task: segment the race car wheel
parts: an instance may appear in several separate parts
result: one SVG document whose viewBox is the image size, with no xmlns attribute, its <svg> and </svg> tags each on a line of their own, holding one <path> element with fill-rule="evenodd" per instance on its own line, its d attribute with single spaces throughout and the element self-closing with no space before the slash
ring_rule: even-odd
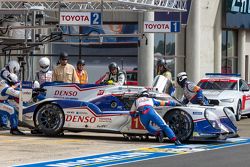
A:
<svg viewBox="0 0 250 167">
<path fill-rule="evenodd" d="M 63 130 L 64 120 L 64 115 L 63 110 L 56 104 L 48 103 L 41 106 L 36 113 L 35 120 L 34 119 L 35 123 L 36 128 L 37 128 L 46 135 L 49 136 L 55 136 L 61 134 Z"/>
<path fill-rule="evenodd" d="M 182 110 L 173 110 L 169 112 L 164 116 L 164 119 L 165 121 L 174 132 L 177 137 L 180 141 L 184 141 L 188 140 L 191 136 L 193 132 L 194 127 L 192 118 L 191 117 L 189 114 Z"/>
<path fill-rule="evenodd" d="M 236 115 L 236 120 L 239 121 L 241 120 L 241 116 L 242 112 L 241 107 L 242 109 L 241 101 L 238 101 Z"/>
</svg>

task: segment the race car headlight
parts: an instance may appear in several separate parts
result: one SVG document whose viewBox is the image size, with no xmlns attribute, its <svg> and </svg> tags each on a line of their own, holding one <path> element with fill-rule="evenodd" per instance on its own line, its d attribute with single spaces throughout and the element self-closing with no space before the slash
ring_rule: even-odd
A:
<svg viewBox="0 0 250 167">
<path fill-rule="evenodd" d="M 219 101 L 223 102 L 232 103 L 234 102 L 234 99 L 233 98 L 230 98 L 226 99 L 222 99 Z"/>
<path fill-rule="evenodd" d="M 216 109 L 208 108 L 205 110 L 205 114 L 204 114 L 206 119 L 207 119 L 213 128 L 217 129 L 221 129 L 221 123 L 219 118 L 215 113 L 214 114 L 215 110 Z"/>
<path fill-rule="evenodd" d="M 226 113 L 226 115 L 231 121 L 236 128 L 237 126 L 236 119 L 234 114 L 232 110 L 230 108 L 226 107 L 224 107 L 224 110 L 223 108 L 225 115 Z"/>
</svg>

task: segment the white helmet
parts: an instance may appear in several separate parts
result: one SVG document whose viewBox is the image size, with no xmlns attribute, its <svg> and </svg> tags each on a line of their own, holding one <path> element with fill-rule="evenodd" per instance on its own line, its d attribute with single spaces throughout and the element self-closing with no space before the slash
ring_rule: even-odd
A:
<svg viewBox="0 0 250 167">
<path fill-rule="evenodd" d="M 13 60 L 9 61 L 9 63 L 7 65 L 7 69 L 8 69 L 10 73 L 16 74 L 19 73 L 20 67 L 19 63 L 17 61 Z"/>
<path fill-rule="evenodd" d="M 183 86 L 185 82 L 186 79 L 187 81 L 187 73 L 185 72 L 180 72 L 177 76 L 177 83 L 181 86 Z"/>
<path fill-rule="evenodd" d="M 3 80 L 4 78 L 5 82 L 6 80 L 9 85 L 14 85 L 17 81 L 18 83 L 18 78 L 16 74 L 12 73 L 7 72 L 9 71 L 6 71 L 2 72 L 1 76 Z"/>
<path fill-rule="evenodd" d="M 50 65 L 50 61 L 47 57 L 43 57 L 39 60 L 39 64 L 42 72 L 47 72 L 49 69 Z"/>
</svg>

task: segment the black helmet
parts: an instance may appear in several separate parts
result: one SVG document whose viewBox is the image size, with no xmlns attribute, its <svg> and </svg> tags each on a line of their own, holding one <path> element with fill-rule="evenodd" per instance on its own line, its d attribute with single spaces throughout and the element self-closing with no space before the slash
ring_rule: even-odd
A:
<svg viewBox="0 0 250 167">
<path fill-rule="evenodd" d="M 111 63 L 110 63 L 108 67 L 109 67 L 109 71 L 112 71 L 110 70 L 115 68 L 118 69 L 118 67 L 117 63 L 113 62 Z"/>
<path fill-rule="evenodd" d="M 64 60 L 64 59 L 68 60 L 68 54 L 66 52 L 62 52 L 60 55 L 60 60 Z"/>
<path fill-rule="evenodd" d="M 81 60 L 78 60 L 77 65 L 85 65 L 85 61 L 83 59 L 79 59 Z"/>
<path fill-rule="evenodd" d="M 164 59 L 162 58 L 157 61 L 157 66 L 163 65 L 162 66 L 166 69 L 168 69 L 167 65 L 167 61 Z"/>
</svg>

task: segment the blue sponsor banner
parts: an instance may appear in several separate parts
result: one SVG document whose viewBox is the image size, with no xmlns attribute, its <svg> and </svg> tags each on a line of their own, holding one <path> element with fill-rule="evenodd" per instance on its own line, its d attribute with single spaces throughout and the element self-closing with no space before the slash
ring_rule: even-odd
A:
<svg viewBox="0 0 250 167">
<path fill-rule="evenodd" d="M 192 153 L 217 149 L 228 147 L 232 147 L 234 146 L 248 144 L 250 143 L 250 139 L 238 138 L 234 138 L 226 141 L 220 142 L 214 142 L 210 144 L 187 144 L 178 146 L 172 145 L 174 144 L 154 147 L 145 148 L 141 148 L 133 150 L 116 152 L 109 153 L 90 156 L 78 157 L 76 158 L 60 160 L 45 162 L 36 163 L 17 166 L 15 167 L 62 167 L 60 166 L 74 167 L 78 166 L 85 167 L 90 166 L 94 167 L 107 166 L 130 163 L 140 161 L 165 157 Z"/>
<path fill-rule="evenodd" d="M 32 88 L 32 84 L 33 86 L 32 82 L 28 81 L 23 81 L 22 84 L 22 88 L 24 88 L 28 89 Z"/>
<path fill-rule="evenodd" d="M 93 35 L 103 34 L 107 34 L 105 35 L 112 34 L 135 34 L 135 36 L 135 37 L 112 37 L 107 36 L 102 38 L 102 42 L 105 43 L 111 42 L 114 43 L 125 43 L 123 42 L 137 43 L 138 41 L 138 37 L 136 37 L 138 33 L 138 24 L 136 23 L 115 23 L 109 24 L 105 23 L 102 25 L 97 25 L 87 26 L 89 25 L 83 26 L 71 26 L 65 25 L 61 26 L 63 33 L 70 34 L 83 34 L 90 35 L 95 34 Z M 90 38 L 84 37 L 86 38 L 82 38 L 82 42 L 90 43 L 93 42 L 99 42 L 101 38 Z M 79 37 L 74 37 L 68 36 L 70 37 L 65 36 L 67 37 L 64 37 L 64 41 L 71 42 L 79 42 Z M 93 14 L 96 14 L 94 13 L 90 13 L 92 18 L 92 14 L 95 18 L 99 18 Z M 96 20 L 95 19 L 91 19 L 91 22 Z"/>
<path fill-rule="evenodd" d="M 187 11 L 185 12 L 155 12 L 155 21 L 180 21 L 182 25 L 183 23 L 185 26 L 188 22 L 189 14 L 191 6 L 191 0 L 187 0 L 187 5 L 186 3 Z"/>
<path fill-rule="evenodd" d="M 250 29 L 250 0 L 238 1 L 240 0 L 224 0 L 224 5 L 223 3 L 224 11 L 225 13 L 223 17 L 225 17 L 223 20 L 223 28 L 243 29 Z"/>
</svg>

